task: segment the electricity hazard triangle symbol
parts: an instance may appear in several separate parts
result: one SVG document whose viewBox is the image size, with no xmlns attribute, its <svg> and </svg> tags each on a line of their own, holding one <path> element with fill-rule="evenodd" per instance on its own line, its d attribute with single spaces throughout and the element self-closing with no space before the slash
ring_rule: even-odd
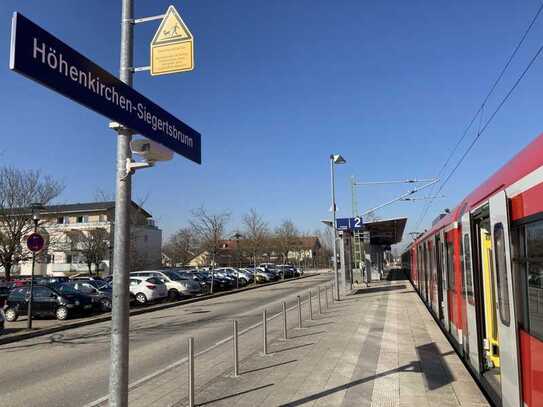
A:
<svg viewBox="0 0 543 407">
<path fill-rule="evenodd" d="M 193 36 L 174 6 L 170 5 L 159 27 L 152 40 L 151 45 L 160 45 L 174 42 L 178 42 L 192 40 Z"/>
</svg>

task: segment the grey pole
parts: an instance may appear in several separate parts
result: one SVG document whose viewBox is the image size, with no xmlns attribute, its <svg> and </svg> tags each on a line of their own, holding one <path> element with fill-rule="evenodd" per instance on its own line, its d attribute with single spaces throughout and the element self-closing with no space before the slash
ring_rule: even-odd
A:
<svg viewBox="0 0 543 407">
<path fill-rule="evenodd" d="M 286 340 L 287 340 L 287 317 L 286 302 L 282 302 L 282 307 L 283 325 L 283 339 Z"/>
<path fill-rule="evenodd" d="M 329 307 L 328 296 L 328 286 L 326 286 L 325 289 L 325 301 L 326 309 L 327 311 Z"/>
<path fill-rule="evenodd" d="M 266 309 L 264 309 L 263 314 L 263 354 L 266 355 L 268 354 L 267 332 L 267 313 Z"/>
<path fill-rule="evenodd" d="M 298 316 L 298 328 L 301 329 L 302 327 L 302 315 L 301 304 L 301 300 L 300 296 L 297 296 L 297 300 Z"/>
<path fill-rule="evenodd" d="M 309 314 L 311 322 L 313 320 L 312 303 L 312 294 L 310 289 L 309 292 Z"/>
<path fill-rule="evenodd" d="M 336 214 L 335 191 L 335 170 L 334 159 L 333 155 L 330 155 L 330 162 L 331 180 L 332 198 L 333 228 L 333 265 L 335 276 L 337 298 L 338 302 L 340 300 L 339 283 L 339 276 L 337 266 L 337 242 L 336 219 Z"/>
<path fill-rule="evenodd" d="M 195 386 L 194 377 L 194 338 L 189 336 L 188 341 L 188 361 L 189 391 L 189 407 L 194 407 L 195 403 L 194 402 L 194 390 Z"/>
<path fill-rule="evenodd" d="M 238 348 L 238 322 L 237 320 L 233 320 L 233 346 L 234 368 L 234 375 L 236 378 L 239 374 L 239 369 Z"/>
<path fill-rule="evenodd" d="M 126 162 L 131 156 L 129 145 L 132 133 L 129 129 L 122 127 L 118 130 L 117 147 L 117 162 L 115 215 L 114 234 L 113 282 L 111 344 L 110 352 L 109 405 L 113 407 L 128 407 L 128 393 L 129 333 L 129 297 L 128 274 L 130 267 L 128 254 L 129 248 L 129 212 L 131 201 L 131 175 L 126 173 Z M 120 61 L 120 80 L 132 87 L 133 45 L 133 0 L 122 0 L 122 7 Z"/>
<path fill-rule="evenodd" d="M 32 255 L 32 264 L 31 275 L 29 295 L 29 300 L 27 318 L 27 329 L 32 329 L 32 317 L 33 295 L 33 283 L 35 272 L 35 253 L 33 250 Z M 37 217 L 33 216 L 34 228 L 34 233 L 38 232 L 37 231 L 38 220 Z"/>
<path fill-rule="evenodd" d="M 321 298 L 321 293 L 320 286 L 318 286 L 318 301 L 319 315 L 323 314 L 322 313 Z"/>
</svg>

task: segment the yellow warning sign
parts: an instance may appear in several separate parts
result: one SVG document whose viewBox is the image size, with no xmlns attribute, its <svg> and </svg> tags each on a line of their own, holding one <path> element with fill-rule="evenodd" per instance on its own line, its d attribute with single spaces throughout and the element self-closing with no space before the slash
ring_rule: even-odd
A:
<svg viewBox="0 0 543 407">
<path fill-rule="evenodd" d="M 151 58 L 150 71 L 152 75 L 159 75 L 180 72 L 189 71 L 194 69 L 194 56 L 193 37 L 190 31 L 175 8 L 170 5 L 157 31 L 154 36 L 150 46 Z"/>
</svg>

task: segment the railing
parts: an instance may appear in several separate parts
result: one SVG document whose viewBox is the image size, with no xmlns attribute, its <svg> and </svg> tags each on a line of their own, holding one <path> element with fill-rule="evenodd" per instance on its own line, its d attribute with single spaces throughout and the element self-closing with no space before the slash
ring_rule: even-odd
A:
<svg viewBox="0 0 543 407">
<path fill-rule="evenodd" d="M 312 299 L 314 295 L 313 290 L 309 289 L 307 293 L 307 299 L 303 300 L 298 294 L 296 304 L 288 309 L 285 301 L 280 302 L 282 311 L 268 318 L 267 309 L 264 309 L 262 315 L 262 322 L 253 326 L 250 329 L 262 326 L 263 355 L 269 354 L 268 347 L 268 323 L 272 320 L 278 317 L 282 316 L 282 338 L 283 342 L 288 340 L 287 311 L 296 310 L 298 318 L 298 325 L 297 329 L 303 329 L 302 312 L 303 304 L 308 303 L 307 315 L 309 321 L 313 321 L 313 303 Z M 189 407 L 195 407 L 195 370 L 194 337 L 187 338 L 188 356 L 188 369 L 187 373 L 188 377 L 188 403 Z M 238 319 L 232 320 L 232 333 L 233 377 L 237 378 L 241 375 L 239 363 L 239 338 Z M 317 310 L 319 315 L 323 314 L 322 303 L 322 293 L 324 290 L 325 302 L 325 310 L 328 311 L 330 303 L 334 303 L 333 288 L 333 283 L 328 283 L 317 286 L 317 300 L 318 306 Z M 249 329 L 241 332 L 246 333 Z"/>
</svg>

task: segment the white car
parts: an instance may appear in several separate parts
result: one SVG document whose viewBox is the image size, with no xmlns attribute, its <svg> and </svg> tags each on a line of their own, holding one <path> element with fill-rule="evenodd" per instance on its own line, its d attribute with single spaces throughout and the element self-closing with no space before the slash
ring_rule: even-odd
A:
<svg viewBox="0 0 543 407">
<path fill-rule="evenodd" d="M 171 300 L 179 299 L 183 296 L 194 296 L 202 293 L 202 289 L 199 283 L 191 279 L 187 278 L 172 270 L 160 270 L 155 271 L 139 271 L 130 273 L 130 276 L 151 277 L 155 277 L 160 279 L 167 286 L 168 296 Z"/>
<path fill-rule="evenodd" d="M 130 291 L 135 297 L 137 303 L 141 304 L 145 304 L 148 302 L 157 301 L 167 297 L 168 295 L 168 291 L 166 285 L 159 279 L 155 277 L 143 277 L 130 276 L 130 283 L 129 287 Z"/>
</svg>

